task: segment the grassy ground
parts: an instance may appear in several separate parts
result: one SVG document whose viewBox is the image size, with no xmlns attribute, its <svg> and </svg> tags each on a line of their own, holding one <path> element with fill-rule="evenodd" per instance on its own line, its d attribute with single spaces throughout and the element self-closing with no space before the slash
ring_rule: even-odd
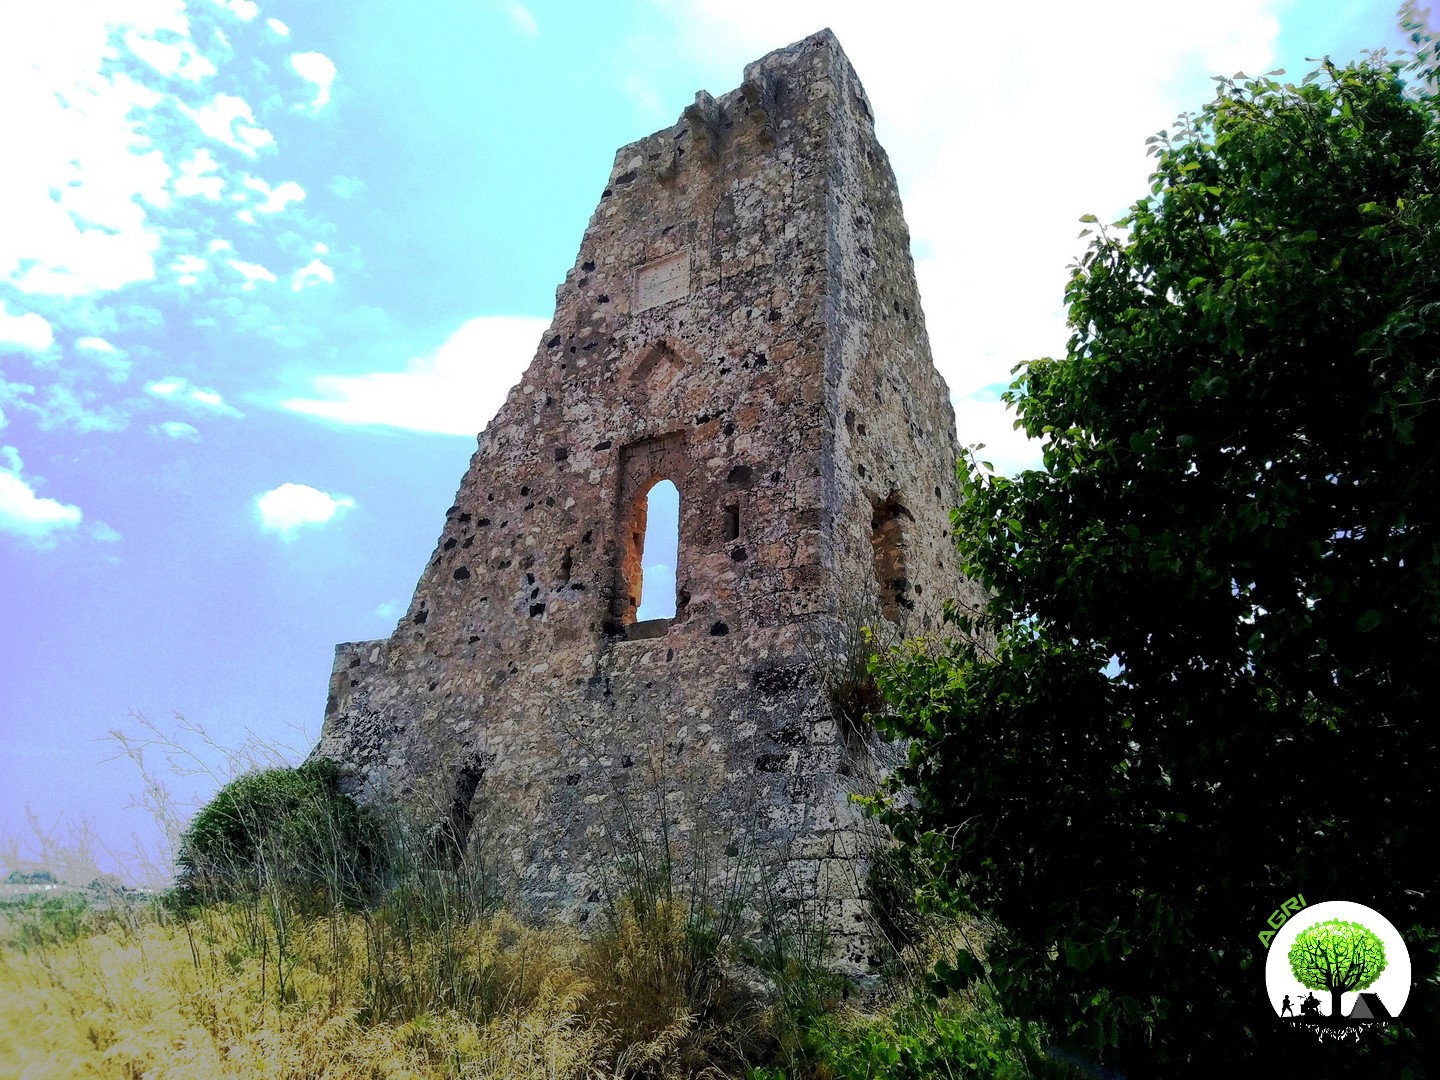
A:
<svg viewBox="0 0 1440 1080">
<path fill-rule="evenodd" d="M 426 1078 L 779 1077 L 1028 1076 L 1013 1026 L 973 1000 L 921 1003 L 909 998 L 867 1011 L 842 1003 L 843 987 L 834 979 L 791 965 L 764 995 L 743 991 L 714 953 L 696 943 L 678 909 L 621 910 L 606 929 L 586 940 L 569 928 L 526 926 L 504 909 L 467 917 L 463 924 L 421 918 L 417 908 L 392 903 L 367 911 L 300 914 L 246 901 L 214 903 L 171 914 L 154 901 L 92 907 L 82 896 L 9 900 L 0 909 L 0 1074 L 26 1079 L 84 1077 L 204 1080 L 211 1078 Z"/>
<path fill-rule="evenodd" d="M 376 957 L 364 915 L 295 918 L 282 954 L 273 930 L 257 926 L 242 905 L 212 908 L 187 921 L 161 918 L 156 910 L 97 915 L 66 900 L 11 909 L 0 954 L 0 1061 L 9 1062 L 9 1075 L 28 1077 L 331 1077 L 422 1078 L 453 1076 L 591 1077 L 613 1051 L 614 1032 L 582 1007 L 593 986 L 586 980 L 582 945 L 570 934 L 527 930 L 502 913 L 446 944 L 455 954 L 447 959 L 431 935 L 414 935 L 399 955 Z"/>
</svg>

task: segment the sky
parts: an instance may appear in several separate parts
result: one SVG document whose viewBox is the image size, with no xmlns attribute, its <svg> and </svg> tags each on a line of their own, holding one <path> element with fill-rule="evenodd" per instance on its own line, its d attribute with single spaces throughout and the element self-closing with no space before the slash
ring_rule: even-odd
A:
<svg viewBox="0 0 1440 1080">
<path fill-rule="evenodd" d="M 1392 4 L 1362 0 L 1213 0 L 1203 8 L 1148 0 L 1048 0 L 1017 6 L 829 0 L 428 0 L 315 5 L 289 0 L 0 0 L 0 530 L 0 866 L 48 857 L 141 875 L 136 853 L 164 846 L 143 804 L 159 792 L 107 734 L 123 730 L 180 802 L 211 795 L 242 745 L 285 746 L 303 756 L 319 734 L 334 644 L 387 636 L 406 607 L 481 430 L 532 357 L 619 146 L 673 123 L 701 87 L 719 95 L 739 85 L 743 64 L 829 24 L 864 81 L 902 193 L 935 360 L 952 391 L 961 443 L 980 443 L 1003 472 L 1038 462 L 998 400 L 1015 363 L 1064 351 L 1063 288 L 1084 213 L 1112 220 L 1146 190 L 1145 139 L 1214 94 L 1213 74 L 1308 71 L 1306 59 L 1401 45 Z M 158 736 L 174 739 L 170 757 L 197 775 L 171 773 Z"/>
</svg>

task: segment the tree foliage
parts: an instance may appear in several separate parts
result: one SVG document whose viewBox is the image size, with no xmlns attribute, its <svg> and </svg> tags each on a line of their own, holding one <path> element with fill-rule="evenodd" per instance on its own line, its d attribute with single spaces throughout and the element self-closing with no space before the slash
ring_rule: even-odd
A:
<svg viewBox="0 0 1440 1080">
<path fill-rule="evenodd" d="M 1006 396 L 1028 435 L 1044 440 L 1044 468 L 1006 479 L 975 460 L 961 466 L 964 502 L 953 518 L 966 572 L 990 590 L 984 612 L 956 613 L 957 641 L 902 651 L 881 674 L 893 733 L 913 741 L 888 820 L 901 839 L 930 854 L 954 888 L 951 900 L 991 914 L 1005 931 L 987 955 L 987 973 L 1007 1010 L 1044 1019 L 1093 1056 L 1149 1071 L 1261 1057 L 1268 1039 L 1257 932 L 1280 899 L 1295 893 L 1368 903 L 1406 930 L 1437 924 L 1437 674 L 1440 658 L 1440 112 L 1424 54 L 1409 70 L 1379 61 L 1320 69 L 1294 84 L 1271 77 L 1221 79 L 1215 100 L 1153 139 L 1153 186 L 1114 227 L 1099 224 L 1066 289 L 1072 335 L 1064 356 L 1024 364 Z M 958 982 L 978 966 L 964 957 L 940 973 Z"/>
<path fill-rule="evenodd" d="M 1341 1017 L 1341 994 L 1367 988 L 1375 983 L 1388 965 L 1384 945 L 1375 933 L 1359 923 L 1335 919 L 1314 924 L 1298 933 L 1288 952 L 1290 968 L 1296 980 L 1309 989 L 1328 991 L 1331 995 L 1331 1017 Z"/>
</svg>

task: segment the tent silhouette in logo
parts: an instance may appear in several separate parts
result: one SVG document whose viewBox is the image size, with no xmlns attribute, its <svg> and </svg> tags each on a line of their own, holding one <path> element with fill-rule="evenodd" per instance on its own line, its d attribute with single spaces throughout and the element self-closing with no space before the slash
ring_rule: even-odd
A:
<svg viewBox="0 0 1440 1080">
<path fill-rule="evenodd" d="M 1360 1020 L 1388 1020 L 1393 1018 L 1384 1004 L 1376 993 L 1366 992 L 1358 995 L 1348 1018 Z"/>
</svg>

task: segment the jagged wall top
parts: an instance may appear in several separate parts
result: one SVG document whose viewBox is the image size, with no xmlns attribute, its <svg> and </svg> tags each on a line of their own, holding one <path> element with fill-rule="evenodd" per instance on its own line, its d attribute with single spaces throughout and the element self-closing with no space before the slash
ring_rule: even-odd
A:
<svg viewBox="0 0 1440 1080">
<path fill-rule="evenodd" d="M 621 148 L 532 363 L 483 434 L 408 610 L 388 640 L 339 646 L 319 752 L 344 764 L 354 789 L 428 803 L 462 835 L 485 813 L 498 811 L 493 833 L 536 902 L 585 907 L 611 848 L 605 819 L 643 760 L 664 759 L 668 784 L 688 776 L 725 849 L 744 850 L 760 836 L 783 856 L 801 896 L 831 896 L 848 921 L 859 895 L 852 862 L 861 829 L 844 797 L 868 772 L 814 671 L 814 659 L 864 618 L 906 631 L 932 625 L 960 585 L 947 534 L 955 498 L 956 437 L 947 392 L 931 362 L 895 179 L 874 135 L 870 103 L 832 33 L 823 31 L 747 66 L 743 85 L 717 99 L 701 93 L 672 126 Z M 675 617 L 649 624 L 635 621 L 646 492 L 663 476 L 681 491 Z M 677 836 L 699 828 L 696 813 L 678 815 Z"/>
</svg>

